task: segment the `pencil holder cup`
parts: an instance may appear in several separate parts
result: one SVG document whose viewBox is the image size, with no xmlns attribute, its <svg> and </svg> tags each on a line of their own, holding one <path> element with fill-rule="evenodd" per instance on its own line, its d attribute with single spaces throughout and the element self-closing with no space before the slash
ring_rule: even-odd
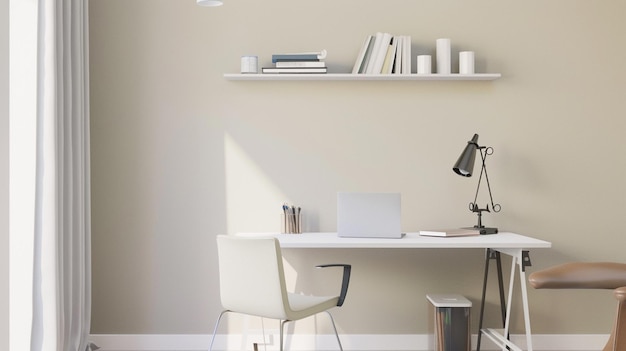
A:
<svg viewBox="0 0 626 351">
<path fill-rule="evenodd" d="M 281 216 L 281 233 L 286 234 L 302 234 L 302 214 L 286 214 L 282 213 Z"/>
</svg>

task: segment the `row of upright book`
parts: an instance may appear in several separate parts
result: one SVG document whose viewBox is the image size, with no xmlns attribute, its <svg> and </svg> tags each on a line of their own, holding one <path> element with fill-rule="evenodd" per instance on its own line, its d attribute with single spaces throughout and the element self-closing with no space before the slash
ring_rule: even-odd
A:
<svg viewBox="0 0 626 351">
<path fill-rule="evenodd" d="M 389 33 L 377 32 L 377 33 L 366 37 L 362 45 L 352 70 L 352 74 L 411 74 L 411 37 L 407 35 L 399 35 L 395 36 Z"/>
<path fill-rule="evenodd" d="M 286 54 L 273 54 L 272 59 L 273 67 L 263 67 L 261 71 L 265 74 L 323 74 L 327 73 L 327 68 L 325 60 L 327 53 L 326 49 L 319 52 L 290 53 Z"/>
</svg>

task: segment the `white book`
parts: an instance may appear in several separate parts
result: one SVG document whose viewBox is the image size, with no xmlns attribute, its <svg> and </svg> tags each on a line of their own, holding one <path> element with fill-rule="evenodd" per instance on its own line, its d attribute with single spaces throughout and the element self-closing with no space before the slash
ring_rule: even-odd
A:
<svg viewBox="0 0 626 351">
<path fill-rule="evenodd" d="M 402 62 L 404 46 L 404 37 L 402 36 L 398 36 L 394 39 L 397 41 L 396 54 L 396 56 L 394 64 L 394 73 L 396 74 L 400 74 L 401 72 L 402 66 Z"/>
<path fill-rule="evenodd" d="M 371 41 L 365 56 L 364 61 L 360 68 L 358 73 L 360 73 L 365 74 L 367 70 L 368 65 L 371 60 L 374 44 L 374 39 L 373 37 Z"/>
<path fill-rule="evenodd" d="M 391 42 L 388 48 L 385 58 L 381 72 L 383 74 L 390 74 L 392 73 L 395 56 L 397 45 L 397 38 L 395 37 L 391 39 Z"/>
<path fill-rule="evenodd" d="M 373 41 L 374 39 L 374 44 L 372 48 L 372 51 L 368 60 L 367 66 L 365 71 L 364 73 L 370 74 L 373 70 L 374 60 L 375 62 L 376 53 L 378 52 L 382 42 L 383 37 L 383 33 L 381 32 L 377 32 L 374 36 Z"/>
<path fill-rule="evenodd" d="M 383 65 L 385 57 L 388 50 L 388 47 L 391 42 L 392 35 L 389 33 L 383 33 L 381 41 L 381 45 L 375 49 L 374 56 L 374 64 L 370 67 L 372 67 L 371 71 L 367 70 L 369 74 L 381 74 Z"/>
<path fill-rule="evenodd" d="M 280 68 L 292 68 L 309 67 L 313 67 L 317 68 L 322 67 L 326 67 L 326 62 L 324 61 L 281 61 L 275 63 L 275 67 Z"/>
<path fill-rule="evenodd" d="M 327 73 L 327 67 L 293 67 L 287 68 L 267 67 L 262 68 L 262 72 L 268 74 L 312 74 Z"/>
<path fill-rule="evenodd" d="M 471 236 L 480 235 L 480 231 L 478 229 L 470 228 L 456 228 L 454 229 L 447 229 L 425 230 L 420 230 L 418 235 L 425 236 L 446 237 L 467 236 Z"/>
<path fill-rule="evenodd" d="M 393 66 L 390 73 L 397 73 L 396 71 L 396 67 L 400 67 L 398 62 L 400 59 L 398 53 L 402 46 L 403 45 L 401 40 L 398 40 L 398 38 L 393 39 L 396 40 L 396 46 L 393 55 L 393 61 L 392 66 Z"/>
<path fill-rule="evenodd" d="M 366 56 L 368 55 L 368 50 L 371 46 L 374 39 L 374 35 L 368 35 L 363 43 L 363 44 L 355 62 L 352 72 L 353 74 L 362 73 L 364 69 L 363 65 L 364 66 L 366 62 Z"/>
<path fill-rule="evenodd" d="M 402 72 L 404 74 L 410 74 L 412 69 L 411 64 L 412 59 L 411 56 L 411 36 L 404 36 L 404 42 L 403 59 L 402 63 L 403 67 Z"/>
</svg>

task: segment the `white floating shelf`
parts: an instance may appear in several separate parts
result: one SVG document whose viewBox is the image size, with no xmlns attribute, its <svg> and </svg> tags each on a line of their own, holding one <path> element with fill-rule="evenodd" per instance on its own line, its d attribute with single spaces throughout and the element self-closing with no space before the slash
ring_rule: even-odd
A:
<svg viewBox="0 0 626 351">
<path fill-rule="evenodd" d="M 464 74 L 363 74 L 339 73 L 315 74 L 242 74 L 236 73 L 234 74 L 224 74 L 224 78 L 228 80 L 263 81 L 485 81 L 494 80 L 500 78 L 501 74 L 497 73 L 475 74 L 468 75 Z"/>
</svg>

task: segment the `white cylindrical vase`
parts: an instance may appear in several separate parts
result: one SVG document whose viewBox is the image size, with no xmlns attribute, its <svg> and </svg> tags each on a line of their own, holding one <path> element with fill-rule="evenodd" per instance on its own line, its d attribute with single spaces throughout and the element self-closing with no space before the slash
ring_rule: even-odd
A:
<svg viewBox="0 0 626 351">
<path fill-rule="evenodd" d="M 417 58 L 417 74 L 432 74 L 432 60 L 430 55 L 418 55 Z"/>
<path fill-rule="evenodd" d="M 437 74 L 451 74 L 451 44 L 450 39 L 446 38 L 436 39 L 436 48 Z"/>
<path fill-rule="evenodd" d="M 242 56 L 241 59 L 241 73 L 258 73 L 258 57 L 256 56 Z"/>
<path fill-rule="evenodd" d="M 475 73 L 475 55 L 473 51 L 463 51 L 459 53 L 459 73 L 462 74 L 467 74 L 467 75 Z"/>
</svg>

